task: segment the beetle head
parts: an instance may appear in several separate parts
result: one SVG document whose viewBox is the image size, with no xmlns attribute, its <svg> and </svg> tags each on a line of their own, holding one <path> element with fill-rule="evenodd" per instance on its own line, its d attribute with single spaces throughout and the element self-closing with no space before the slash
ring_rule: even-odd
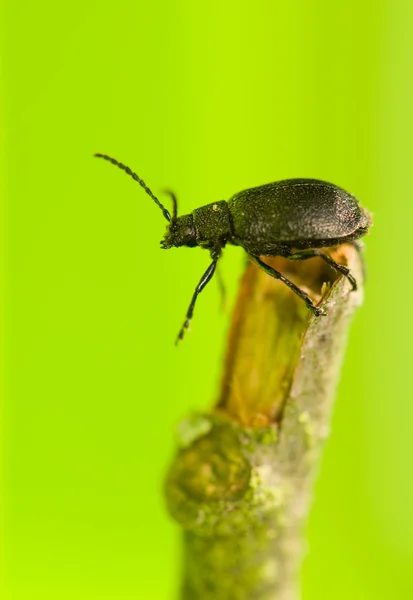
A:
<svg viewBox="0 0 413 600">
<path fill-rule="evenodd" d="M 162 249 L 168 249 L 172 247 L 186 246 L 193 247 L 197 245 L 196 234 L 192 215 L 188 214 L 180 217 L 176 217 L 171 220 L 161 244 Z"/>
</svg>

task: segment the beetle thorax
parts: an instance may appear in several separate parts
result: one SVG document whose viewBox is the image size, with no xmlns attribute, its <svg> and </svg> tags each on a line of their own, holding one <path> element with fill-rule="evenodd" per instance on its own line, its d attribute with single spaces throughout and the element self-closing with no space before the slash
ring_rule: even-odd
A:
<svg viewBox="0 0 413 600">
<path fill-rule="evenodd" d="M 231 224 L 228 205 L 226 201 L 218 201 L 213 203 L 203 206 L 193 211 L 193 216 L 198 245 L 208 248 L 215 248 L 224 245 L 231 238 L 232 232 Z"/>
<path fill-rule="evenodd" d="M 193 211 L 193 213 L 174 218 L 170 223 L 164 238 L 161 243 L 161 248 L 168 249 L 172 247 L 187 246 L 191 247 L 198 246 L 212 249 L 224 246 L 227 241 L 231 238 L 231 225 L 228 206 L 226 201 L 219 201 L 201 207 Z"/>
</svg>

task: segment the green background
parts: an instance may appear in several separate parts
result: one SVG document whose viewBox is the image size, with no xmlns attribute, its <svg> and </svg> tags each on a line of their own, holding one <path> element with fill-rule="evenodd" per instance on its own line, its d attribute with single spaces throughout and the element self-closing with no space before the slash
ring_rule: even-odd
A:
<svg viewBox="0 0 413 600">
<path fill-rule="evenodd" d="M 109 153 L 134 168 L 157 193 L 167 186 L 178 192 L 181 213 L 215 200 L 226 199 L 241 189 L 288 177 L 314 177 L 329 180 L 355 193 L 374 214 L 375 225 L 365 246 L 369 272 L 364 305 L 353 322 L 333 420 L 333 433 L 326 447 L 308 530 L 309 550 L 302 573 L 304 600 L 413 598 L 413 446 L 411 229 L 413 221 L 413 35 L 413 4 L 407 0 L 360 1 L 296 0 L 135 2 L 131 1 L 9 2 L 1 11 L 0 187 L 5 199 L 5 401 L 2 406 L 2 492 L 1 597 L 10 600 L 86 599 L 117 600 L 176 598 L 180 569 L 179 529 L 166 516 L 161 491 L 164 474 L 175 448 L 175 426 L 184 415 L 210 406 L 216 392 L 228 316 L 220 311 L 218 286 L 213 282 L 200 299 L 191 333 L 178 349 L 173 344 L 195 285 L 210 260 L 200 249 L 161 251 L 158 246 L 166 225 L 160 212 L 137 185 L 115 168 L 91 157 L 94 152 Z M 241 249 L 228 248 L 222 265 L 233 298 L 243 262 Z"/>
</svg>

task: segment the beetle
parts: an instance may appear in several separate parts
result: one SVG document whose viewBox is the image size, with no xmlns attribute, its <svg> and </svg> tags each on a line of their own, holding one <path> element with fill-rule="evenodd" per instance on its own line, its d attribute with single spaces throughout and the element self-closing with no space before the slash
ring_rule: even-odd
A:
<svg viewBox="0 0 413 600">
<path fill-rule="evenodd" d="M 173 192 L 167 192 L 171 197 L 173 205 L 172 216 L 140 177 L 125 165 L 105 154 L 95 153 L 95 157 L 101 158 L 120 168 L 137 181 L 161 210 L 168 223 L 167 231 L 161 243 L 163 249 L 185 246 L 206 248 L 210 253 L 212 261 L 195 288 L 184 322 L 177 336 L 176 343 L 182 339 L 190 324 L 198 296 L 214 275 L 218 261 L 226 244 L 241 246 L 253 261 L 270 276 L 283 282 L 302 299 L 315 316 L 326 315 L 325 311 L 316 305 L 306 293 L 278 271 L 264 262 L 260 256 L 280 256 L 293 260 L 304 260 L 318 256 L 347 278 L 355 291 L 357 283 L 347 267 L 334 261 L 324 249 L 350 242 L 360 249 L 357 240 L 367 233 L 372 221 L 370 213 L 361 207 L 355 197 L 333 184 L 314 179 L 288 179 L 244 190 L 231 197 L 228 201 L 222 200 L 199 207 L 189 214 L 178 216 L 177 200 Z"/>
</svg>

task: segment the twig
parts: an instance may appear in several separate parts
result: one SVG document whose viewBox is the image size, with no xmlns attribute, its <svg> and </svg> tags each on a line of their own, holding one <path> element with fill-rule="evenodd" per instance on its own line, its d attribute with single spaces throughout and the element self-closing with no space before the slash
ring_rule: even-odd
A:
<svg viewBox="0 0 413 600">
<path fill-rule="evenodd" d="M 303 526 L 311 506 L 311 490 L 317 472 L 322 445 L 328 435 L 330 416 L 350 318 L 362 299 L 362 268 L 359 255 L 352 245 L 337 247 L 333 253 L 335 260 L 348 265 L 359 284 L 359 289 L 353 293 L 347 280 L 318 259 L 298 263 L 279 258 L 271 259 L 271 263 L 322 303 L 328 314 L 324 317 L 313 317 L 303 303 L 281 282 L 275 281 L 252 264 L 248 266 L 242 280 L 229 337 L 225 368 L 219 401 L 210 414 L 193 416 L 180 425 L 180 450 L 168 474 L 166 488 L 169 510 L 184 529 L 184 577 L 181 597 L 185 600 L 295 600 L 298 596 L 298 574 L 304 547 Z"/>
</svg>

